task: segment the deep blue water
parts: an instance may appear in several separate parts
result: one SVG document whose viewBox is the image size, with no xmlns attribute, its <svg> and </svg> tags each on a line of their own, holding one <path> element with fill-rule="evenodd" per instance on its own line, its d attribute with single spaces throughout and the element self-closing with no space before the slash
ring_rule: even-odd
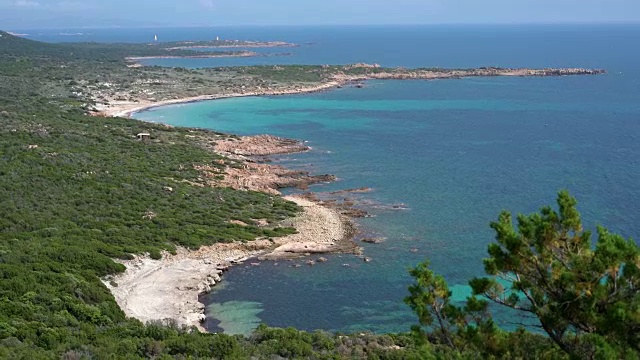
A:
<svg viewBox="0 0 640 360">
<path fill-rule="evenodd" d="M 253 49 L 268 54 L 292 53 L 292 56 L 279 56 L 235 59 L 156 59 L 145 62 L 151 65 L 194 67 L 261 64 L 339 64 L 361 62 L 379 63 L 385 66 L 404 66 L 411 67 L 430 66 L 453 67 L 502 66 L 571 66 L 594 67 L 605 64 L 610 65 L 633 58 L 640 36 L 640 25 L 436 25 L 430 26 L 365 26 L 265 27 L 150 28 L 146 29 L 88 29 L 24 30 L 28 38 L 51 42 L 95 41 L 100 42 L 152 42 L 154 35 L 158 35 L 160 41 L 196 40 L 227 39 L 270 41 L 277 40 L 300 44 L 297 48 Z"/>
<path fill-rule="evenodd" d="M 248 61 L 323 63 L 377 62 L 387 66 L 477 67 L 490 65 L 515 67 L 576 66 L 608 69 L 607 75 L 551 78 L 482 78 L 458 80 L 369 82 L 364 89 L 347 88 L 323 93 L 296 96 L 229 99 L 155 109 L 136 115 L 140 119 L 246 134 L 268 133 L 307 140 L 315 151 L 281 158 L 280 163 L 318 173 L 335 173 L 341 180 L 312 188 L 317 192 L 367 186 L 376 190 L 356 197 L 375 204 L 367 207 L 376 216 L 358 221 L 364 232 L 388 237 L 384 244 L 364 246 L 372 263 L 347 255 L 330 257 L 327 263 L 291 269 L 289 262 L 234 267 L 225 277 L 224 284 L 206 298 L 212 329 L 217 324 L 228 332 L 245 332 L 261 320 L 269 325 L 341 331 L 405 331 L 416 320 L 402 301 L 410 280 L 406 270 L 425 258 L 448 280 L 458 298 L 464 298 L 468 279 L 482 274 L 482 259 L 494 235 L 488 225 L 502 209 L 529 213 L 554 202 L 557 190 L 568 189 L 578 198 L 586 227 L 602 224 L 630 238 L 640 233 L 640 146 L 640 47 L 640 26 L 548 26 L 427 27 L 274 29 L 261 31 L 251 28 L 236 31 L 237 38 L 289 41 L 304 44 L 292 56 L 227 60 L 183 60 L 163 65 L 206 66 L 242 64 Z M 392 204 L 402 204 L 407 210 L 389 210 Z"/>
</svg>

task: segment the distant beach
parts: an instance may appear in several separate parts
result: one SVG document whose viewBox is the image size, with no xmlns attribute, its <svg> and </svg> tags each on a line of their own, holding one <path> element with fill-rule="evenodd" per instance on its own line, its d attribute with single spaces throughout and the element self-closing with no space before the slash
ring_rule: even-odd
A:
<svg viewBox="0 0 640 360">
<path fill-rule="evenodd" d="M 104 116 L 131 117 L 134 113 L 158 107 L 203 101 L 238 97 L 288 95 L 304 93 L 309 93 L 327 90 L 340 86 L 340 82 L 336 81 L 305 87 L 294 87 L 289 89 L 279 90 L 275 90 L 249 91 L 236 93 L 222 94 L 204 95 L 200 96 L 166 100 L 154 102 L 149 101 L 131 102 L 124 102 L 112 101 L 109 105 L 98 107 L 98 111 Z"/>
<path fill-rule="evenodd" d="M 162 106 L 218 99 L 253 96 L 266 96 L 287 95 L 318 92 L 342 86 L 348 83 L 356 83 L 371 80 L 418 80 L 457 79 L 467 77 L 492 77 L 496 76 L 519 77 L 559 76 L 576 75 L 596 75 L 606 73 L 603 69 L 562 68 L 530 69 L 524 68 L 515 69 L 505 68 L 483 68 L 459 70 L 437 69 L 422 69 L 394 71 L 377 70 L 379 65 L 362 64 L 346 65 L 344 69 L 355 68 L 369 69 L 369 72 L 353 75 L 339 73 L 334 75 L 331 80 L 307 85 L 290 85 L 277 89 L 247 89 L 240 92 L 222 93 L 156 101 L 140 100 L 136 102 L 128 101 L 128 102 L 113 100 L 107 105 L 99 104 L 96 107 L 98 114 L 105 116 L 129 117 L 134 113 Z M 362 87 L 361 83 L 355 86 Z"/>
</svg>

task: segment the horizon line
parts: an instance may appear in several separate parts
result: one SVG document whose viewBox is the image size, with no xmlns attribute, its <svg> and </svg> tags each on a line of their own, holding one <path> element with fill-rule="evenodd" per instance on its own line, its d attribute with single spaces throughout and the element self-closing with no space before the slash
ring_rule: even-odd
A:
<svg viewBox="0 0 640 360">
<path fill-rule="evenodd" d="M 95 30 L 118 29 L 173 29 L 196 28 L 221 28 L 266 27 L 288 27 L 292 28 L 297 27 L 390 27 L 441 26 L 536 26 L 565 25 L 569 26 L 574 25 L 640 25 L 640 20 L 636 21 L 569 21 L 547 22 L 506 22 L 484 23 L 464 23 L 460 22 L 432 23 L 383 23 L 359 24 L 269 24 L 205 25 L 142 25 L 138 26 L 134 25 L 89 26 L 65 27 L 26 27 L 10 28 L 5 31 L 45 30 L 93 29 Z"/>
</svg>

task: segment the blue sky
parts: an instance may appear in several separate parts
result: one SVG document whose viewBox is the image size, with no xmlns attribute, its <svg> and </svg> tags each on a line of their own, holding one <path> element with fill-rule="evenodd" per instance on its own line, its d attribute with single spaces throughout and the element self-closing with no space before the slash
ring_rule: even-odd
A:
<svg viewBox="0 0 640 360">
<path fill-rule="evenodd" d="M 0 28 L 6 29 L 64 27 L 154 26 L 204 26 L 259 25 L 406 24 L 515 23 L 593 23 L 640 22 L 640 0 L 0 0 Z"/>
</svg>

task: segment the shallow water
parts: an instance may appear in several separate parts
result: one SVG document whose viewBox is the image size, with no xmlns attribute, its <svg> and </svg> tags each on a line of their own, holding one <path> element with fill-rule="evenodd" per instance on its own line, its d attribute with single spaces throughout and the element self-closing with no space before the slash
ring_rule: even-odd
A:
<svg viewBox="0 0 640 360">
<path fill-rule="evenodd" d="M 485 33 L 468 32 L 453 44 L 445 31 L 432 48 L 405 52 L 407 67 L 425 58 L 441 57 L 441 65 L 479 66 L 498 63 L 507 66 L 579 66 L 607 68 L 608 75 L 550 78 L 487 78 L 429 81 L 372 81 L 363 89 L 348 88 L 307 95 L 228 99 L 160 108 L 137 114 L 137 118 L 183 126 L 203 127 L 240 134 L 268 133 L 307 140 L 314 150 L 308 153 L 278 157 L 278 162 L 317 173 L 334 173 L 340 181 L 314 187 L 313 191 L 327 191 L 367 186 L 374 192 L 349 196 L 372 203 L 367 207 L 376 217 L 358 220 L 363 232 L 388 238 L 383 244 L 364 245 L 366 254 L 374 259 L 370 264 L 350 255 L 330 256 L 327 263 L 291 269 L 289 262 L 266 262 L 258 267 L 237 266 L 224 276 L 225 285 L 207 296 L 210 329 L 244 333 L 261 321 L 273 326 L 293 326 L 303 329 L 386 332 L 407 330 L 416 320 L 402 301 L 410 280 L 406 270 L 427 257 L 435 270 L 445 276 L 459 300 L 468 295 L 467 280 L 483 273 L 481 260 L 494 236 L 488 225 L 502 209 L 529 213 L 554 202 L 558 189 L 569 189 L 578 199 L 585 222 L 591 228 L 600 223 L 630 238 L 640 232 L 640 176 L 640 72 L 637 67 L 640 51 L 631 44 L 640 36 L 638 27 L 602 29 L 596 35 L 592 28 L 576 28 L 524 30 L 515 28 L 484 40 Z M 462 59 L 457 57 L 474 38 L 492 50 Z M 532 39 L 526 48 L 511 46 L 515 37 Z M 383 50 L 362 48 L 361 56 L 372 59 Z M 343 46 L 338 46 L 332 55 L 339 59 Z M 401 211 L 388 205 L 403 205 Z"/>
</svg>

